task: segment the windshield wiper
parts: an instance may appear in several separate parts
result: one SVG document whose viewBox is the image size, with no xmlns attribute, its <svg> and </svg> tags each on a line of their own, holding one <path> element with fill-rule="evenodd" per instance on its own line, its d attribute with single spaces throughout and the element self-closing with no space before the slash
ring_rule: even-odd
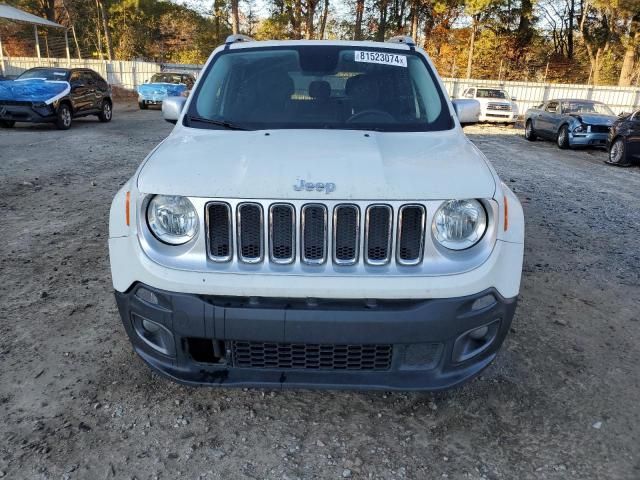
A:
<svg viewBox="0 0 640 480">
<path fill-rule="evenodd" d="M 218 120 L 210 119 L 198 116 L 188 115 L 187 119 L 190 125 L 192 122 L 196 122 L 219 126 L 232 130 L 249 130 L 249 129 L 233 123 L 223 120 Z"/>
</svg>

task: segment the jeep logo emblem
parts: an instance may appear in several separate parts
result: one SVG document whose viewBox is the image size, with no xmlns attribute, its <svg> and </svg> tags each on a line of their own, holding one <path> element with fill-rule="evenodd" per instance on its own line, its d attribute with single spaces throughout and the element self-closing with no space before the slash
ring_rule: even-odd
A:
<svg viewBox="0 0 640 480">
<path fill-rule="evenodd" d="M 335 191 L 336 187 L 335 183 L 327 182 L 326 183 L 322 182 L 312 183 L 314 182 L 307 182 L 303 179 L 297 179 L 298 183 L 293 185 L 294 191 L 305 191 L 312 192 L 310 191 L 323 192 L 329 194 Z"/>
</svg>

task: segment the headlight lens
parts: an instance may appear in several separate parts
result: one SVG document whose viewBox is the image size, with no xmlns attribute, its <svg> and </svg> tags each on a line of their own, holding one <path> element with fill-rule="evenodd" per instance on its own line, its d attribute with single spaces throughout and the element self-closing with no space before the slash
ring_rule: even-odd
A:
<svg viewBox="0 0 640 480">
<path fill-rule="evenodd" d="M 466 200 L 450 200 L 446 202 L 439 208 L 434 217 L 433 224 L 433 230 L 435 238 L 440 244 L 446 248 L 454 250 L 462 250 L 470 247 L 474 245 L 481 239 L 485 232 L 487 224 L 487 215 L 484 208 L 480 202 L 472 199 Z"/>
<path fill-rule="evenodd" d="M 578 125 L 580 126 L 575 127 L 573 131 L 576 133 L 582 133 L 585 129 L 583 125 Z"/>
<path fill-rule="evenodd" d="M 187 197 L 177 196 L 156 195 L 150 201 L 147 208 L 147 222 L 152 233 L 161 241 L 173 245 L 178 245 L 183 244 L 194 238 L 197 233 L 199 224 L 197 212 Z"/>
</svg>

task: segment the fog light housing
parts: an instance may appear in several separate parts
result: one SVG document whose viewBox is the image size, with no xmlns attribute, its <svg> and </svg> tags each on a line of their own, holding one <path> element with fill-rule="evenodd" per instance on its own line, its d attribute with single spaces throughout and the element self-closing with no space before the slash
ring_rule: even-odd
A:
<svg viewBox="0 0 640 480">
<path fill-rule="evenodd" d="M 500 323 L 500 319 L 496 319 L 491 322 L 484 325 L 478 326 L 463 333 L 455 341 L 452 353 L 452 362 L 457 363 L 466 361 L 486 351 L 494 342 L 498 334 Z"/>
<path fill-rule="evenodd" d="M 161 324 L 143 317 L 137 314 L 133 313 L 131 318 L 133 328 L 138 337 L 150 348 L 164 355 L 171 356 L 175 356 L 175 344 L 174 337 L 171 331 Z"/>
<path fill-rule="evenodd" d="M 471 339 L 477 340 L 481 340 L 486 337 L 489 331 L 489 329 L 487 326 L 483 326 L 473 330 L 468 334 Z"/>
</svg>

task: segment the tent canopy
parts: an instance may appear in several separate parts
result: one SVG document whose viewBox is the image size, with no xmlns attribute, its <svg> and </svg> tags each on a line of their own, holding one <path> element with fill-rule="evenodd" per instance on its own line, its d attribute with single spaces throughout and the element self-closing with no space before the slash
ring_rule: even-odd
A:
<svg viewBox="0 0 640 480">
<path fill-rule="evenodd" d="M 66 27 L 57 23 L 48 20 L 29 13 L 5 4 L 0 3 L 0 19 L 5 19 L 48 27 L 65 29 Z"/>
</svg>

